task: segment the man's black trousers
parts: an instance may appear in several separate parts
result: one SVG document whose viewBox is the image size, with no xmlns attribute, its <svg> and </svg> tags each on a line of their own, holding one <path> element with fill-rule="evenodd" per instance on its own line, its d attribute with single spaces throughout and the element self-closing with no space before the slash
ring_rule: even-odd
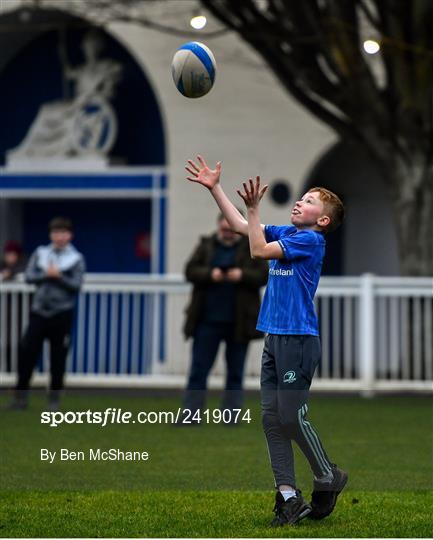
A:
<svg viewBox="0 0 433 540">
<path fill-rule="evenodd" d="M 223 340 L 226 344 L 225 354 L 227 369 L 225 391 L 220 409 L 233 409 L 242 407 L 244 366 L 248 347 L 248 343 L 239 343 L 234 338 L 233 323 L 206 323 L 202 322 L 198 326 L 195 333 L 192 351 L 192 359 L 187 388 L 184 400 L 184 407 L 193 411 L 204 408 L 206 396 L 207 379 L 215 361 L 219 346 Z"/>
<path fill-rule="evenodd" d="M 69 310 L 49 317 L 44 317 L 35 313 L 31 313 L 28 327 L 20 343 L 18 359 L 18 377 L 17 390 L 27 390 L 29 386 L 30 380 L 34 369 L 40 356 L 42 349 L 44 340 L 47 339 L 50 344 L 50 356 L 51 390 L 61 390 L 63 387 L 63 381 L 67 354 L 69 349 L 73 318 L 73 311 Z"/>
</svg>

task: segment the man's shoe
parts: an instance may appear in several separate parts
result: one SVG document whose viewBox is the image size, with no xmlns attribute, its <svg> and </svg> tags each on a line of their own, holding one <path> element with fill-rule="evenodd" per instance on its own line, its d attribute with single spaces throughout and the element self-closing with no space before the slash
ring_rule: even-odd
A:
<svg viewBox="0 0 433 540">
<path fill-rule="evenodd" d="M 192 413 L 190 412 L 184 414 L 183 411 L 180 416 L 172 425 L 176 427 L 196 427 L 201 425 L 202 423 L 197 416 L 197 411 L 193 411 Z"/>
<path fill-rule="evenodd" d="M 11 401 L 5 406 L 4 410 L 9 411 L 26 410 L 28 407 L 28 394 L 29 394 L 28 390 L 15 390 L 14 395 Z"/>
<path fill-rule="evenodd" d="M 178 421 L 173 423 L 172 425 L 176 427 L 196 427 L 201 426 L 201 422 L 200 422 L 197 420 L 192 420 L 184 421 L 183 419 L 179 419 Z"/>
<path fill-rule="evenodd" d="M 60 394 L 61 394 L 59 390 L 50 390 L 48 393 L 48 397 L 47 410 L 53 412 L 58 411 L 60 408 Z"/>
<path fill-rule="evenodd" d="M 312 495 L 311 506 L 312 510 L 308 517 L 312 519 L 319 520 L 324 518 L 331 514 L 335 507 L 338 496 L 344 488 L 348 480 L 348 474 L 344 471 L 340 469 L 334 464 L 332 463 L 331 468 L 333 475 L 333 480 L 330 482 L 324 482 L 314 481 L 314 488 Z"/>
<path fill-rule="evenodd" d="M 4 407 L 5 412 L 6 411 L 11 411 L 26 410 L 28 407 L 28 402 L 26 401 L 14 399 Z"/>
<path fill-rule="evenodd" d="M 274 511 L 276 515 L 271 524 L 271 527 L 277 527 L 297 523 L 311 512 L 311 506 L 305 502 L 299 490 L 296 490 L 296 497 L 292 497 L 285 501 L 283 496 L 280 491 L 277 490 Z"/>
</svg>

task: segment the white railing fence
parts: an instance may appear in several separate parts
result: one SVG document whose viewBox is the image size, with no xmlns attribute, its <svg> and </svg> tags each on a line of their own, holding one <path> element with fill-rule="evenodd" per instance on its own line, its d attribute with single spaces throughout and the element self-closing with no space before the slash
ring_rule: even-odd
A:
<svg viewBox="0 0 433 540">
<path fill-rule="evenodd" d="M 319 316 L 322 344 L 322 361 L 315 378 L 312 389 L 355 391 L 368 395 L 376 391 L 431 391 L 433 371 L 433 278 L 378 277 L 366 274 L 358 277 L 322 277 L 316 297 L 316 308 Z M 73 344 L 68 361 L 68 385 L 183 386 L 190 362 L 190 342 L 185 341 L 182 334 L 184 311 L 190 292 L 190 285 L 179 275 L 132 275 L 88 274 L 77 305 Z M 23 282 L 0 283 L 0 381 L 5 386 L 13 383 L 17 366 L 18 342 L 28 322 L 33 288 Z M 250 345 L 246 374 L 246 387 L 257 388 L 262 344 L 260 339 Z M 221 386 L 224 371 L 223 352 L 221 349 L 210 386 Z M 49 358 L 49 351 L 46 344 L 35 381 L 45 381 Z"/>
</svg>

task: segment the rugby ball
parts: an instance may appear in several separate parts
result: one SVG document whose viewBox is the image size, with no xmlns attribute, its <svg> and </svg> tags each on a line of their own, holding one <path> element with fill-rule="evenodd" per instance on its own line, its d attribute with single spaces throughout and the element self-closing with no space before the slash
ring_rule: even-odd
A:
<svg viewBox="0 0 433 540">
<path fill-rule="evenodd" d="M 216 63 L 212 51 L 205 45 L 196 41 L 183 44 L 176 52 L 172 61 L 172 74 L 173 80 L 179 92 L 186 97 L 191 98 L 198 98 L 207 94 L 211 89 L 215 81 L 216 69 Z"/>
</svg>

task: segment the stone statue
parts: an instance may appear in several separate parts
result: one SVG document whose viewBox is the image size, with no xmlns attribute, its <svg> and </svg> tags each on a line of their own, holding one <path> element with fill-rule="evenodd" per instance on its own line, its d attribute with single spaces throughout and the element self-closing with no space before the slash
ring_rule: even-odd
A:
<svg viewBox="0 0 433 540">
<path fill-rule="evenodd" d="M 102 158 L 106 162 L 106 156 L 114 143 L 117 133 L 117 122 L 115 113 L 109 101 L 113 96 L 116 86 L 121 76 L 121 64 L 111 59 L 100 57 L 103 47 L 102 37 L 92 29 L 83 37 L 82 48 L 86 62 L 76 67 L 68 66 L 65 50 L 60 46 L 60 53 L 65 79 L 73 83 L 73 97 L 43 104 L 37 114 L 24 139 L 19 146 L 7 152 L 7 164 L 13 166 L 28 161 L 54 159 Z"/>
</svg>

